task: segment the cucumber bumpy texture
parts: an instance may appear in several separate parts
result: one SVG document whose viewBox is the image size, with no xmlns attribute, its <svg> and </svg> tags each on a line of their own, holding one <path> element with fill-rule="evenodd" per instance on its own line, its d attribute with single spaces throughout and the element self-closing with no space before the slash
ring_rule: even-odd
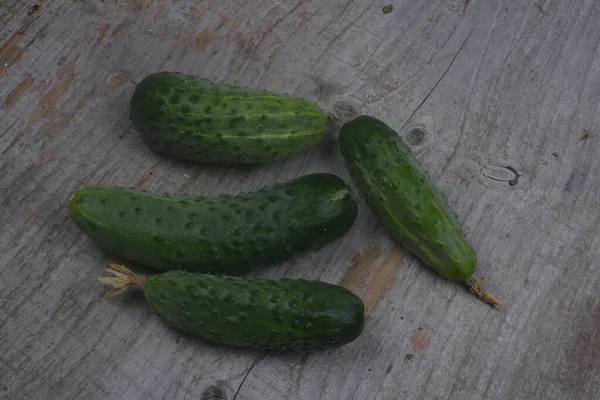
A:
<svg viewBox="0 0 600 400">
<path fill-rule="evenodd" d="M 357 215 L 357 206 L 345 182 L 340 178 L 330 174 L 318 173 L 304 176 L 288 182 L 237 196 L 201 197 L 167 197 L 134 190 L 111 187 L 91 187 L 78 190 L 69 201 L 69 211 L 79 228 L 107 250 L 124 258 L 163 270 L 175 269 L 218 274 L 236 275 L 261 267 L 285 261 L 297 254 L 322 247 L 346 234 L 353 225 Z"/>
<path fill-rule="evenodd" d="M 130 104 L 130 119 L 146 143 L 160 152 L 178 159 L 217 163 L 263 163 L 285 158 L 309 148 L 318 143 L 325 130 L 326 118 L 322 109 L 314 103 L 303 99 L 272 93 L 259 89 L 238 87 L 214 83 L 204 78 L 172 72 L 163 72 L 150 75 L 136 85 Z"/>
<path fill-rule="evenodd" d="M 435 187 L 412 154 L 409 148 L 395 131 L 378 119 L 367 116 L 361 116 L 344 124 L 340 133 L 340 148 L 352 175 L 360 191 L 366 198 L 385 227 L 404 247 L 450 280 L 464 280 L 472 276 L 477 266 L 477 261 L 475 252 L 468 242 L 445 198 Z"/>
<path fill-rule="evenodd" d="M 345 288 L 319 281 L 246 279 L 236 277 L 218 276 L 173 271 L 146 278 L 143 289 L 145 297 L 160 315 L 185 332 L 217 343 L 241 347 L 252 347 L 264 350 L 283 351 L 305 351 L 337 347 L 352 341 L 360 335 L 364 326 L 364 307 L 360 298 Z"/>
</svg>

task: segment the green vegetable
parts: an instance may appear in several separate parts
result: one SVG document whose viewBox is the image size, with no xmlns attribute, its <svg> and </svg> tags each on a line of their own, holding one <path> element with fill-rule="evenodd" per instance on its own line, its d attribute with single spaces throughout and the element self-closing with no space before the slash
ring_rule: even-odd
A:
<svg viewBox="0 0 600 400">
<path fill-rule="evenodd" d="M 284 158 L 307 149 L 318 143 L 325 129 L 326 119 L 323 111 L 317 105 L 306 100 L 268 92 L 263 90 L 216 84 L 204 78 L 170 72 L 164 72 L 149 75 L 136 86 L 130 105 L 130 118 L 134 126 L 148 145 L 169 156 L 180 159 L 220 163 L 256 163 L 267 162 Z"/>
<path fill-rule="evenodd" d="M 260 267 L 285 261 L 299 253 L 319 248 L 341 237 L 352 227 L 357 215 L 357 206 L 343 180 L 331 174 L 318 173 L 304 176 L 291 181 L 238 196 L 202 197 L 166 197 L 138 191 L 111 187 L 92 187 L 78 190 L 69 201 L 69 210 L 78 227 L 107 250 L 124 258 L 163 270 L 181 269 L 196 272 L 236 275 Z"/>
<path fill-rule="evenodd" d="M 477 264 L 476 254 L 468 242 L 445 198 L 434 186 L 398 134 L 383 122 L 368 116 L 362 116 L 344 124 L 340 133 L 340 148 L 360 192 L 364 195 L 385 227 L 405 248 L 450 280 L 465 280 L 471 277 L 475 271 Z M 478 286 L 472 290 L 482 289 Z"/>
<path fill-rule="evenodd" d="M 173 271 L 145 278 L 113 263 L 108 271 L 116 276 L 98 278 L 101 282 L 114 288 L 119 292 L 132 287 L 142 288 L 146 299 L 159 314 L 184 332 L 214 342 L 228 345 L 278 351 L 300 351 L 315 350 L 341 346 L 354 340 L 361 334 L 364 324 L 364 306 L 359 297 L 342 287 L 318 281 L 288 280 L 273 281 L 260 279 L 248 279 Z"/>
</svg>

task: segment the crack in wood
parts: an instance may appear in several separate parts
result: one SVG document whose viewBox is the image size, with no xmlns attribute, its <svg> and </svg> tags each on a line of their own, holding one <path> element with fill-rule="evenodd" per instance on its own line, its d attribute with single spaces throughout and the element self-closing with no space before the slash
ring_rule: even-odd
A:
<svg viewBox="0 0 600 400">
<path fill-rule="evenodd" d="M 263 360 L 268 356 L 266 355 L 263 356 L 258 358 L 252 363 L 241 382 L 232 400 L 236 400 L 239 394 L 241 389 L 245 382 L 247 378 L 257 363 Z"/>
<path fill-rule="evenodd" d="M 450 63 L 441 76 L 437 81 L 433 87 L 417 107 L 402 126 L 400 130 L 401 132 L 411 120 L 418 111 L 424 104 L 435 90 L 441 82 L 451 68 L 460 53 L 461 52 L 472 33 L 474 28 L 469 32 L 469 33 L 452 59 Z"/>
</svg>

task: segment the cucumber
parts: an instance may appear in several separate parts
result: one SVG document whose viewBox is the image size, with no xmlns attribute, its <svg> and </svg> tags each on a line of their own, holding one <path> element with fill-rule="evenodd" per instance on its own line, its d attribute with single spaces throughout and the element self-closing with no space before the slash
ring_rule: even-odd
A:
<svg viewBox="0 0 600 400">
<path fill-rule="evenodd" d="M 172 72 L 163 72 L 150 75 L 137 84 L 130 102 L 130 121 L 148 145 L 169 156 L 179 159 L 217 163 L 263 163 L 285 158 L 309 148 L 318 143 L 325 129 L 326 119 L 324 112 L 318 105 L 303 99 L 268 92 L 264 90 L 217 84 L 203 78 Z"/>
<path fill-rule="evenodd" d="M 343 287 L 318 281 L 284 279 L 279 281 L 210 275 L 180 271 L 172 271 L 148 277 L 137 275 L 122 266 L 112 264 L 108 271 L 116 276 L 98 278 L 101 282 L 114 288 L 119 292 L 135 287 L 142 289 L 145 297 L 154 309 L 177 328 L 191 335 L 221 344 L 239 347 L 251 347 L 263 350 L 282 351 L 306 351 L 337 347 L 351 342 L 361 334 L 364 326 L 364 305 L 359 297 Z"/>
<path fill-rule="evenodd" d="M 285 261 L 299 253 L 316 249 L 343 236 L 353 226 L 357 213 L 357 206 L 343 180 L 331 174 L 319 173 L 301 177 L 291 181 L 238 196 L 200 197 L 167 197 L 134 190 L 111 187 L 91 187 L 78 190 L 69 201 L 69 211 L 79 228 L 107 250 L 124 258 L 163 270 L 181 269 L 196 272 L 236 275 L 257 268 Z"/>
<path fill-rule="evenodd" d="M 472 276 L 478 266 L 475 252 L 467 240 L 445 198 L 435 187 L 412 154 L 409 148 L 395 131 L 378 119 L 367 116 L 362 116 L 343 124 L 340 134 L 340 149 L 359 190 L 363 194 L 386 229 L 409 251 L 447 278 L 453 280 L 464 280 Z"/>
</svg>

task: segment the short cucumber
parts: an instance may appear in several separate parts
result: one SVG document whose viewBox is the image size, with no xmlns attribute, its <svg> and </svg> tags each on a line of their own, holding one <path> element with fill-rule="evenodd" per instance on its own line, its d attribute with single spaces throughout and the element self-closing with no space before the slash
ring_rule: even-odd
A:
<svg viewBox="0 0 600 400">
<path fill-rule="evenodd" d="M 130 120 L 147 144 L 159 151 L 174 158 L 217 163 L 260 163 L 281 159 L 305 150 L 318 143 L 325 129 L 326 119 L 323 110 L 315 104 L 306 100 L 268 92 L 264 90 L 217 84 L 203 78 L 172 72 L 163 72 L 150 75 L 137 84 L 130 102 Z"/>
<path fill-rule="evenodd" d="M 319 248 L 341 237 L 352 227 L 357 215 L 357 206 L 343 180 L 331 174 L 319 173 L 305 176 L 258 191 L 236 196 L 202 197 L 167 197 L 134 190 L 111 187 L 92 187 L 78 190 L 69 201 L 69 210 L 76 224 L 87 234 L 104 248 L 124 258 L 163 270 L 179 269 L 197 272 L 240 274 L 256 268 L 285 261 L 299 253 Z"/>
<path fill-rule="evenodd" d="M 381 121 L 369 116 L 362 116 L 344 124 L 340 133 L 340 148 L 360 192 L 364 195 L 387 230 L 407 249 L 447 278 L 454 280 L 464 280 L 472 276 L 477 266 L 477 261 L 475 252 L 467 240 L 445 198 L 435 187 L 412 154 L 409 148 L 395 131 Z"/>
<path fill-rule="evenodd" d="M 158 313 L 180 330 L 213 342 L 232 346 L 247 347 L 276 351 L 309 351 L 341 346 L 354 340 L 361 334 L 364 326 L 364 307 L 360 298 L 345 288 L 319 281 L 247 279 L 176 271 L 163 273 L 145 278 L 135 274 L 123 267 L 113 264 L 108 271 L 116 276 L 111 278 L 106 277 L 98 278 L 101 282 L 121 291 L 131 287 L 143 288 L 144 296 Z"/>
</svg>

